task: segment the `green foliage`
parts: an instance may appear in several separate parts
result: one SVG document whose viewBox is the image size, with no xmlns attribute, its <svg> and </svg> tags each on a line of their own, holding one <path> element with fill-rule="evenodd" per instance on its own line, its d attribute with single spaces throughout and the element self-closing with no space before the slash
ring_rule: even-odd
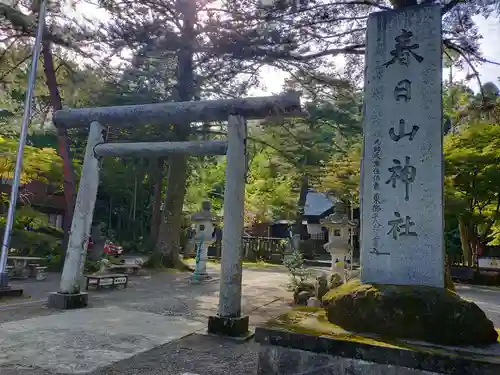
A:
<svg viewBox="0 0 500 375">
<path fill-rule="evenodd" d="M 100 262 L 98 261 L 92 261 L 88 259 L 86 259 L 84 267 L 84 272 L 87 274 L 91 274 L 96 272 L 99 271 L 100 267 Z"/>
<path fill-rule="evenodd" d="M 216 158 L 208 158 L 204 160 L 193 160 L 191 167 L 191 173 L 188 179 L 188 184 L 184 206 L 188 212 L 197 212 L 201 207 L 201 203 L 206 200 L 211 201 L 213 212 L 221 213 L 223 201 L 225 179 L 226 157 L 218 157 Z"/>
<path fill-rule="evenodd" d="M 359 202 L 360 167 L 361 161 L 362 143 L 357 143 L 352 145 L 349 151 L 345 154 L 335 155 L 327 164 L 323 169 L 324 173 L 321 183 L 321 188 L 326 191 L 330 191 L 336 196 L 347 201 L 355 202 Z"/>
<path fill-rule="evenodd" d="M 49 225 L 46 215 L 35 210 L 28 206 L 24 206 L 16 210 L 15 220 L 13 225 L 10 242 L 10 249 L 17 255 L 42 257 L 47 259 L 47 263 L 50 269 L 56 271 L 61 270 L 64 251 L 61 247 L 61 243 L 64 233 L 59 229 Z M 0 230 L 2 233 L 5 229 L 5 224 L 6 220 L 5 216 L 0 216 Z M 30 230 L 25 229 L 30 227 Z"/>
<path fill-rule="evenodd" d="M 290 219 L 294 213 L 297 195 L 294 191 L 295 176 L 294 171 L 286 174 L 276 166 L 276 152 L 270 149 L 266 149 L 255 155 L 252 159 L 248 176 L 248 182 L 245 199 L 245 219 L 247 224 L 282 219 Z"/>
<path fill-rule="evenodd" d="M 286 173 L 276 165 L 277 152 L 270 148 L 262 148 L 251 157 L 247 178 L 247 183 L 245 195 L 245 223 L 248 224 L 278 219 L 286 219 L 292 216 L 295 208 L 296 194 L 293 190 L 294 184 L 294 176 L 293 171 Z M 225 177 L 225 169 L 226 163 L 225 158 L 219 158 L 215 160 L 195 163 L 189 179 L 186 197 L 185 208 L 188 212 L 194 212 L 200 209 L 201 201 L 209 199 L 212 203 L 213 211 L 222 215 L 222 211 Z"/>
<path fill-rule="evenodd" d="M 445 231 L 444 235 L 445 243 L 445 248 L 446 252 L 451 259 L 455 259 L 455 258 L 460 256 L 461 252 L 462 252 L 461 245 L 460 233 L 458 227 L 451 230 Z"/>
<path fill-rule="evenodd" d="M 301 252 L 297 250 L 293 250 L 291 254 L 285 256 L 283 263 L 287 270 L 290 278 L 290 283 L 286 286 L 290 291 L 294 291 L 298 290 L 308 283 L 312 276 L 312 271 L 304 266 L 304 258 Z"/>
<path fill-rule="evenodd" d="M 306 109 L 310 115 L 305 118 L 296 118 L 286 119 L 280 122 L 263 122 L 262 133 L 257 137 L 279 150 L 280 157 L 284 162 L 298 171 L 298 176 L 307 175 L 312 184 L 318 181 L 322 171 L 322 167 L 333 157 L 346 153 L 345 147 L 350 147 L 353 138 L 361 133 L 360 113 L 358 104 L 359 96 L 350 94 L 347 100 L 325 101 L 318 100 L 307 103 Z"/>
<path fill-rule="evenodd" d="M 21 183 L 24 184 L 34 180 L 45 182 L 50 181 L 52 185 L 62 184 L 62 161 L 55 150 L 52 148 L 38 148 L 30 146 L 25 146 L 23 161 L 23 168 L 21 176 Z M 12 178 L 14 170 L 16 159 L 18 144 L 18 140 L 6 138 L 0 136 L 0 177 L 4 179 Z"/>
<path fill-rule="evenodd" d="M 478 238 L 483 241 L 488 241 L 492 244 L 498 243 L 498 234 L 489 232 L 499 219 L 500 197 L 500 124 L 482 123 L 464 129 L 458 133 L 446 137 L 444 145 L 445 159 L 445 180 L 446 212 L 450 215 L 462 215 L 474 229 Z"/>
</svg>

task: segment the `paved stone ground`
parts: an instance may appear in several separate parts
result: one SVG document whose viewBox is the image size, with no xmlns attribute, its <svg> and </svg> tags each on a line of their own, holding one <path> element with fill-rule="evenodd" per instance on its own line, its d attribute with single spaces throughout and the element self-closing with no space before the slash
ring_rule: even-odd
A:
<svg viewBox="0 0 500 375">
<path fill-rule="evenodd" d="M 257 344 L 251 342 L 240 343 L 204 335 L 207 317 L 217 312 L 219 281 L 198 285 L 189 284 L 188 274 L 155 273 L 149 277 L 134 277 L 126 290 L 90 291 L 90 308 L 71 312 L 59 312 L 48 309 L 44 301 L 48 293 L 57 289 L 58 275 L 51 275 L 46 282 L 27 282 L 22 285 L 28 298 L 0 303 L 0 329 L 2 336 L 0 343 L 0 375 L 34 375 L 79 373 L 94 374 L 167 374 L 175 375 L 210 374 L 255 374 Z M 287 280 L 286 273 L 279 269 L 245 269 L 243 280 L 243 313 L 250 315 L 251 325 L 257 325 L 288 308 L 290 295 L 283 287 Z M 217 269 L 211 269 L 212 273 L 217 274 Z M 99 321 L 106 322 L 99 328 Z M 199 333 L 182 337 L 193 332 Z"/>
<path fill-rule="evenodd" d="M 258 350 L 258 345 L 252 340 L 245 342 L 239 342 L 198 334 L 193 334 L 166 344 L 124 360 L 85 374 L 90 375 L 227 375 L 256 375 Z M 29 366 L 18 366 L 16 367 L 0 367 L 0 374 L 5 375 L 67 375 L 64 373 L 55 373 L 51 371 Z"/>
</svg>

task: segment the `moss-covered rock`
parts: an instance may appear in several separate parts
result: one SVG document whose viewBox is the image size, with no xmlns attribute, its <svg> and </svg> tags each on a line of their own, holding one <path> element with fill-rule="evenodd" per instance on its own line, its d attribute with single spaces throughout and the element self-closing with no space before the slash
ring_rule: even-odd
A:
<svg viewBox="0 0 500 375">
<path fill-rule="evenodd" d="M 329 289 L 333 289 L 338 287 L 342 285 L 343 284 L 343 280 L 341 275 L 340 274 L 335 272 L 336 273 L 331 274 L 329 282 Z"/>
<path fill-rule="evenodd" d="M 402 338 L 425 341 L 436 344 L 449 345 L 479 345 L 497 342 L 498 335 L 492 323 L 481 309 L 475 304 L 462 299 L 451 290 L 422 286 L 379 285 L 363 284 L 357 280 L 353 280 L 335 289 L 331 290 L 323 297 L 323 301 L 329 321 L 349 331 L 377 334 L 389 338 Z"/>
<path fill-rule="evenodd" d="M 304 282 L 297 285 L 295 285 L 293 299 L 294 297 L 294 304 L 299 305 L 306 305 L 309 298 L 314 296 L 315 294 L 315 285 L 311 283 L 305 282 Z"/>
<path fill-rule="evenodd" d="M 322 275 L 316 277 L 315 288 L 315 297 L 320 301 L 321 301 L 324 295 L 329 291 L 328 280 L 326 275 L 322 273 Z"/>
</svg>

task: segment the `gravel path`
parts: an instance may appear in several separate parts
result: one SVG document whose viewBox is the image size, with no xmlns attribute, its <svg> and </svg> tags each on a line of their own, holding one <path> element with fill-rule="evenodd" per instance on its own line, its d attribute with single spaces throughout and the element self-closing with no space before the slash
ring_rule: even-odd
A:
<svg viewBox="0 0 500 375">
<path fill-rule="evenodd" d="M 245 342 L 238 342 L 210 336 L 196 334 L 192 334 L 181 339 L 158 347 L 101 369 L 85 374 L 90 375 L 215 375 L 256 375 L 258 349 L 258 345 L 252 340 Z M 1 375 L 68 375 L 31 367 L 20 366 L 16 367 L 1 367 L 0 371 Z"/>
<path fill-rule="evenodd" d="M 167 344 L 107 367 L 91 373 L 91 375 L 155 375 L 159 374 L 178 375 L 247 375 L 256 374 L 258 349 L 258 345 L 252 341 L 244 342 L 237 342 L 209 336 L 194 334 L 177 341 Z"/>
</svg>

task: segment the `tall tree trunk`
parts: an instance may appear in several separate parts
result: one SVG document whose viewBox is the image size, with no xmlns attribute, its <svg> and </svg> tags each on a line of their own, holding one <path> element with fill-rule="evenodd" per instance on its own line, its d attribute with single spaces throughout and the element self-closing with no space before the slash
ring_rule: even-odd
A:
<svg viewBox="0 0 500 375">
<path fill-rule="evenodd" d="M 150 226 L 150 241 L 153 246 L 157 243 L 160 226 L 162 217 L 161 216 L 162 191 L 163 179 L 164 175 L 163 171 L 165 159 L 163 158 L 158 158 L 153 166 L 154 191 L 153 193 L 154 195 L 152 211 Z"/>
<path fill-rule="evenodd" d="M 471 253 L 470 248 L 469 237 L 469 233 L 467 225 L 464 217 L 460 215 L 459 220 L 459 230 L 462 250 L 463 258 L 464 265 L 470 265 Z"/>
<path fill-rule="evenodd" d="M 469 266 L 473 266 L 476 264 L 477 252 L 479 241 L 477 231 L 477 227 L 474 225 L 468 225 L 469 231 L 470 252 L 469 261 Z"/>
<path fill-rule="evenodd" d="M 300 188 L 299 193 L 299 198 L 297 204 L 297 209 L 296 218 L 293 229 L 293 242 L 294 249 L 298 250 L 299 248 L 300 238 L 304 231 L 302 221 L 303 223 L 305 205 L 308 191 L 309 189 L 309 179 L 306 173 L 301 178 Z"/>
<path fill-rule="evenodd" d="M 57 129 L 58 147 L 59 154 L 63 161 L 64 193 L 66 208 L 64 219 L 64 236 L 62 245 L 65 250 L 67 246 L 73 217 L 74 203 L 76 199 L 76 181 L 74 168 L 72 162 L 70 151 L 70 144 L 66 129 Z M 54 65 L 50 41 L 42 41 L 42 53 L 46 83 L 49 91 L 53 112 L 62 109 L 62 101 L 59 92 Z"/>
<path fill-rule="evenodd" d="M 169 167 L 166 194 L 164 208 L 164 221 L 160 227 L 156 251 L 161 256 L 162 262 L 165 266 L 183 269 L 190 269 L 180 258 L 180 240 L 182 225 L 182 211 L 186 189 L 188 155 L 182 154 L 169 156 Z M 194 95 L 193 45 L 195 41 L 196 3 L 189 0 L 177 0 L 183 23 L 182 34 L 183 46 L 178 53 L 177 66 L 178 82 L 177 89 L 179 101 L 191 101 Z M 188 139 L 190 132 L 190 124 L 186 123 L 176 124 L 175 131 L 175 141 L 184 141 Z"/>
<path fill-rule="evenodd" d="M 182 226 L 181 216 L 186 188 L 186 182 L 188 169 L 187 162 L 187 157 L 184 155 L 171 155 L 169 159 L 168 180 L 167 191 L 164 204 L 164 211 L 163 222 L 160 228 L 158 236 L 157 249 L 161 256 L 162 264 L 171 267 L 182 269 L 190 269 L 180 260 L 180 238 Z"/>
</svg>

